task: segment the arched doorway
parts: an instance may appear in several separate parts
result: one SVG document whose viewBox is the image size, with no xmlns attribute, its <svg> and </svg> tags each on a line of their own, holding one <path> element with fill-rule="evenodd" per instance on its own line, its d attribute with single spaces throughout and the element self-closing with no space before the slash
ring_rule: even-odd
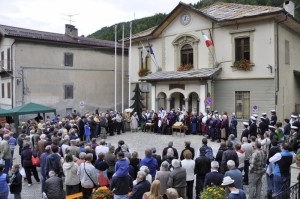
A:
<svg viewBox="0 0 300 199">
<path fill-rule="evenodd" d="M 159 110 L 161 108 L 166 109 L 166 94 L 162 92 L 157 95 L 157 99 L 155 100 L 157 100 L 156 109 Z"/>
<path fill-rule="evenodd" d="M 178 109 L 179 108 L 181 110 L 183 110 L 185 103 L 184 99 L 184 95 L 183 94 L 179 92 L 174 92 L 176 93 L 172 93 L 170 97 L 170 110 L 174 109 Z"/>
<path fill-rule="evenodd" d="M 191 113 L 193 112 L 197 113 L 198 116 L 199 114 L 199 97 L 197 93 L 195 92 L 193 92 L 189 94 L 189 110 L 187 110 Z"/>
</svg>

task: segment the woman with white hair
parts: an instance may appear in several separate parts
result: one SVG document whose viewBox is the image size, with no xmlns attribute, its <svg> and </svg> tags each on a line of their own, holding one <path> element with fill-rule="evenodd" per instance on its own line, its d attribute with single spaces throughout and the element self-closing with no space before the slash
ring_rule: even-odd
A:
<svg viewBox="0 0 300 199">
<path fill-rule="evenodd" d="M 146 175 L 145 179 L 151 184 L 152 182 L 152 176 L 150 175 L 150 171 L 148 167 L 146 166 L 141 166 L 140 169 L 140 171 L 143 171 Z M 137 184 L 137 180 L 136 178 L 133 182 L 133 185 L 136 185 Z"/>
</svg>

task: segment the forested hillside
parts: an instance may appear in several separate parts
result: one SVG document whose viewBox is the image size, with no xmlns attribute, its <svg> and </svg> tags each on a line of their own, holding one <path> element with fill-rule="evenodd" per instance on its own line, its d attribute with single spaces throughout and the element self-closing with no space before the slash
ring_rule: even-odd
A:
<svg viewBox="0 0 300 199">
<path fill-rule="evenodd" d="M 216 2 L 222 1 L 223 2 L 234 3 L 245 4 L 256 5 L 260 5 L 264 6 L 265 5 L 269 6 L 282 7 L 284 0 L 202 0 L 195 4 L 190 5 L 198 9 L 208 6 Z M 134 34 L 150 28 L 159 24 L 167 15 L 168 14 L 159 13 L 152 16 L 134 20 L 132 22 L 132 34 Z M 108 27 L 104 27 L 92 34 L 87 37 L 108 40 L 114 41 L 115 37 L 114 30 L 115 28 L 113 24 L 112 26 Z M 130 22 L 121 22 L 117 24 L 116 24 L 118 28 L 117 29 L 117 38 L 118 40 L 122 38 L 122 27 L 124 23 L 124 33 L 125 37 L 129 37 L 129 27 Z M 295 6 L 295 17 L 299 23 L 300 21 L 300 0 L 294 0 Z"/>
</svg>

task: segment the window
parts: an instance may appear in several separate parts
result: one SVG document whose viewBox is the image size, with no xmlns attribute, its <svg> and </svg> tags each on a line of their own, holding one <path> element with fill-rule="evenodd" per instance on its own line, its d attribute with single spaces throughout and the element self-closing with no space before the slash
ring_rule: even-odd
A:
<svg viewBox="0 0 300 199">
<path fill-rule="evenodd" d="M 3 67 L 4 65 L 4 51 L 2 51 L 1 54 L 0 67 Z"/>
<path fill-rule="evenodd" d="M 11 69 L 11 59 L 10 52 L 10 48 L 8 48 L 7 51 L 7 70 L 10 71 Z"/>
<path fill-rule="evenodd" d="M 239 119 L 248 119 L 250 115 L 250 91 L 236 91 L 235 94 L 235 109 L 236 117 Z"/>
<path fill-rule="evenodd" d="M 11 98 L 11 85 L 9 81 L 7 84 L 7 98 Z"/>
<path fill-rule="evenodd" d="M 73 85 L 64 85 L 64 98 L 67 99 L 73 99 Z"/>
<path fill-rule="evenodd" d="M 245 59 L 250 61 L 250 41 L 249 37 L 245 37 L 247 38 L 236 38 L 235 41 L 235 61 L 239 61 Z"/>
<path fill-rule="evenodd" d="M 181 48 L 181 65 L 185 65 L 190 64 L 188 65 L 193 65 L 193 49 L 191 45 L 187 44 L 185 45 Z"/>
<path fill-rule="evenodd" d="M 65 53 L 64 56 L 64 65 L 67 66 L 73 66 L 73 53 Z"/>
<path fill-rule="evenodd" d="M 289 41 L 287 40 L 285 40 L 285 64 L 290 64 L 290 48 Z"/>
<path fill-rule="evenodd" d="M 1 87 L 2 87 L 1 91 L 2 89 L 2 98 L 5 98 L 5 89 L 4 91 L 5 86 L 3 82 Z"/>
</svg>

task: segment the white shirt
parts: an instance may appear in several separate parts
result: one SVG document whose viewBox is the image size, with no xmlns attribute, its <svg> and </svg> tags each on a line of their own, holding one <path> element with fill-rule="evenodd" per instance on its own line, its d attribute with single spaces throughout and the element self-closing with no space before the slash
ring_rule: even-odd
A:
<svg viewBox="0 0 300 199">
<path fill-rule="evenodd" d="M 95 153 L 98 159 L 98 154 L 101 153 L 102 153 L 106 154 L 109 150 L 109 148 L 107 146 L 103 145 L 98 145 L 100 146 L 96 146 L 95 151 Z"/>
<path fill-rule="evenodd" d="M 187 160 L 189 159 L 185 159 L 181 161 L 181 163 L 182 167 L 186 169 L 186 173 L 187 173 L 186 177 L 186 181 L 193 181 L 194 179 L 194 175 L 195 161 L 191 159 Z"/>
</svg>

